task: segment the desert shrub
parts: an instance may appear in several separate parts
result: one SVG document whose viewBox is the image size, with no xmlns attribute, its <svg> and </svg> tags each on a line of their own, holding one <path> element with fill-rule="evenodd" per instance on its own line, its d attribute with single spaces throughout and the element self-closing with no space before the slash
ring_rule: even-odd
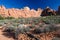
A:
<svg viewBox="0 0 60 40">
<path fill-rule="evenodd" d="M 4 25 L 4 21 L 0 20 L 0 26 L 3 26 Z"/>
<path fill-rule="evenodd" d="M 49 27 L 45 27 L 43 30 L 43 33 L 50 32 L 51 30 L 50 31 Z"/>
<path fill-rule="evenodd" d="M 14 17 L 7 17 L 4 19 L 14 19 Z"/>
<path fill-rule="evenodd" d="M 20 22 L 19 19 L 12 19 L 11 22 L 16 23 Z"/>
<path fill-rule="evenodd" d="M 3 20 L 4 18 L 4 16 L 3 18 L 0 14 L 0 20 Z"/>
<path fill-rule="evenodd" d="M 30 31 L 30 28 L 29 27 L 25 27 L 23 24 L 20 24 L 15 30 L 15 34 L 16 38 L 20 33 L 25 33 Z"/>
<path fill-rule="evenodd" d="M 60 29 L 60 27 L 59 27 L 55 25 L 50 25 L 49 27 L 51 31 L 56 31 Z"/>
<path fill-rule="evenodd" d="M 38 28 L 36 28 L 32 31 L 36 34 L 38 34 L 42 33 L 42 29 Z"/>
<path fill-rule="evenodd" d="M 52 24 L 51 24 L 47 26 L 43 28 L 44 27 L 39 27 L 35 28 L 33 32 L 37 34 L 41 33 L 45 33 L 50 32 L 48 33 L 55 31 L 55 32 L 60 29 L 60 27 L 58 27 Z"/>
<path fill-rule="evenodd" d="M 39 27 L 43 27 L 44 23 L 40 24 L 42 25 L 38 25 Z"/>
<path fill-rule="evenodd" d="M 48 16 L 44 18 L 40 18 L 47 24 L 56 23 L 60 23 L 59 19 L 60 21 L 60 17 L 56 16 Z"/>
<path fill-rule="evenodd" d="M 31 24 L 31 28 L 34 28 L 35 26 L 35 24 Z"/>
<path fill-rule="evenodd" d="M 15 22 L 22 24 L 26 24 L 26 23 L 25 19 L 22 18 L 20 19 L 15 20 Z"/>
<path fill-rule="evenodd" d="M 14 23 L 13 21 L 12 25 L 17 27 L 19 24 L 20 23 Z"/>
<path fill-rule="evenodd" d="M 14 32 L 16 28 L 12 25 L 11 25 L 4 27 L 4 30 L 2 31 L 6 32 L 10 32 L 8 33 L 13 32 Z"/>
<path fill-rule="evenodd" d="M 8 37 L 11 37 L 16 38 L 15 35 L 15 33 L 16 27 L 12 25 L 8 25 L 8 26 L 3 27 L 3 34 L 6 35 L 6 33 Z"/>
<path fill-rule="evenodd" d="M 4 25 L 4 23 L 0 23 L 0 26 Z"/>
<path fill-rule="evenodd" d="M 56 37 L 55 37 L 51 40 L 60 40 L 60 38 Z"/>
<path fill-rule="evenodd" d="M 25 22 L 25 24 L 29 24 L 29 19 L 26 19 Z"/>
<path fill-rule="evenodd" d="M 38 20 L 36 18 L 34 21 L 33 19 L 34 24 L 38 24 Z"/>
<path fill-rule="evenodd" d="M 21 24 L 17 27 L 16 32 L 22 33 L 27 32 L 31 29 L 28 27 L 26 27 L 22 24 Z"/>
<path fill-rule="evenodd" d="M 60 29 L 60 27 L 58 27 L 52 24 L 51 24 L 47 26 L 43 29 L 45 34 L 47 32 L 51 32 L 55 31 L 55 32 Z"/>
</svg>

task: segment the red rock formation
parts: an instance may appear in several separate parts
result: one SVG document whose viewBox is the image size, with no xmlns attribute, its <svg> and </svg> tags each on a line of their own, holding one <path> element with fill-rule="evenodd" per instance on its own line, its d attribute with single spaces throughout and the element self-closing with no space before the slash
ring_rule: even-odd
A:
<svg viewBox="0 0 60 40">
<path fill-rule="evenodd" d="M 3 6 L 0 6 L 0 15 L 2 15 L 4 17 L 11 17 L 18 18 L 25 17 L 23 18 L 34 17 L 40 17 L 42 10 L 43 9 L 38 9 L 37 11 L 33 9 L 29 10 L 31 9 L 29 7 L 25 7 L 22 9 L 14 9 L 16 8 L 7 9 Z"/>
<path fill-rule="evenodd" d="M 59 6 L 57 11 L 57 15 L 60 15 L 60 6 Z"/>
<path fill-rule="evenodd" d="M 48 7 L 42 11 L 41 16 L 45 16 L 56 15 L 56 11 L 51 9 L 51 8 Z"/>
</svg>

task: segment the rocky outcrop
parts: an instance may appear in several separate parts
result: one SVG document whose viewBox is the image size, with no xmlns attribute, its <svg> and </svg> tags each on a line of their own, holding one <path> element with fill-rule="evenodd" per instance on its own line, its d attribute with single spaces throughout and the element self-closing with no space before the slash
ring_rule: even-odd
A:
<svg viewBox="0 0 60 40">
<path fill-rule="evenodd" d="M 59 6 L 57 11 L 57 15 L 60 15 L 60 6 Z"/>
<path fill-rule="evenodd" d="M 18 18 L 22 18 L 35 17 L 45 16 L 56 15 L 60 15 L 60 7 L 59 5 L 58 11 L 56 11 L 48 7 L 43 10 L 39 8 L 36 10 L 28 8 L 30 7 L 25 7 L 22 9 L 13 8 L 7 9 L 3 6 L 0 6 L 0 15 L 4 17 L 11 17 Z"/>
<path fill-rule="evenodd" d="M 42 11 L 41 16 L 47 16 L 56 15 L 56 11 L 51 9 L 51 8 L 48 7 Z"/>
<path fill-rule="evenodd" d="M 12 9 L 7 9 L 3 6 L 0 6 L 0 15 L 4 17 L 11 17 L 18 18 L 25 17 L 23 18 L 34 17 L 40 17 L 40 15 L 42 11 L 43 10 L 39 8 L 37 11 L 33 9 L 28 8 L 30 7 L 25 7 L 22 9 L 10 8 Z"/>
</svg>

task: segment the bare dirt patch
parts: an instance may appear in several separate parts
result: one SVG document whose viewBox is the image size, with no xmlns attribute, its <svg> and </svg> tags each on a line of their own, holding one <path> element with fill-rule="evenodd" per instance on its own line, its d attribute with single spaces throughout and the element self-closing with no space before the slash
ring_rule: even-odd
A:
<svg viewBox="0 0 60 40">
<path fill-rule="evenodd" d="M 1 29 L 0 30 L 0 40 L 15 40 L 13 38 L 9 38 L 3 35 L 3 33 Z"/>
</svg>

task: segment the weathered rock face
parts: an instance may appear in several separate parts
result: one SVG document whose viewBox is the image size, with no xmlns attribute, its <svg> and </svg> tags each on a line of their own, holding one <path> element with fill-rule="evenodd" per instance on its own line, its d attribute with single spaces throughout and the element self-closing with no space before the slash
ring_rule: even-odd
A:
<svg viewBox="0 0 60 40">
<path fill-rule="evenodd" d="M 59 6 L 57 11 L 57 15 L 60 15 L 60 6 Z"/>
<path fill-rule="evenodd" d="M 45 16 L 56 15 L 56 11 L 51 9 L 51 8 L 48 7 L 42 11 L 41 16 Z"/>
<path fill-rule="evenodd" d="M 25 17 L 23 18 L 34 17 L 40 17 L 42 10 L 43 9 L 38 9 L 37 11 L 33 9 L 29 10 L 31 9 L 29 7 L 25 7 L 22 9 L 14 9 L 16 8 L 7 9 L 3 6 L 0 6 L 0 15 L 4 17 L 11 17 L 18 18 Z"/>
</svg>

